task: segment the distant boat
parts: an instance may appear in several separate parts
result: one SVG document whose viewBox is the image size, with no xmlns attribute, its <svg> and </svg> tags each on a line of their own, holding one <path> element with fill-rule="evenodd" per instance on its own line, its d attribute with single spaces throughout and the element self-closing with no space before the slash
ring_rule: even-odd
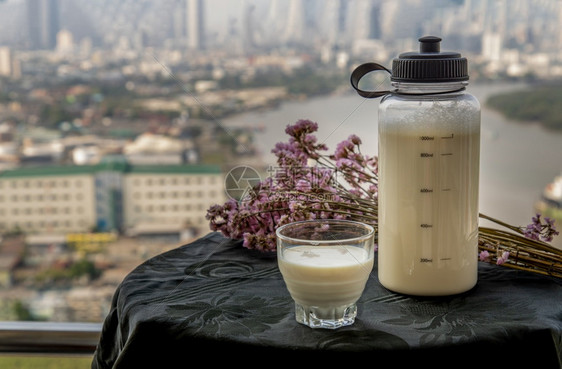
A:
<svg viewBox="0 0 562 369">
<path fill-rule="evenodd" d="M 542 215 L 543 219 L 547 217 L 552 219 L 555 221 L 554 225 L 558 231 L 562 231 L 562 173 L 555 177 L 553 181 L 545 186 L 539 199 L 535 205 L 535 212 Z M 562 249 L 562 232 L 559 236 L 555 236 L 551 244 L 555 247 Z"/>
<path fill-rule="evenodd" d="M 542 200 L 549 206 L 562 209 L 562 174 L 555 177 L 554 181 L 546 185 L 543 191 L 542 196 Z"/>
</svg>

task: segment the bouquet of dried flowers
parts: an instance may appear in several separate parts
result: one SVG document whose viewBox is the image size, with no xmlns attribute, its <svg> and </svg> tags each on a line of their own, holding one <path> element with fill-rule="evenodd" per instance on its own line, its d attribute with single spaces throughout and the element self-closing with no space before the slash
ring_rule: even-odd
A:
<svg viewBox="0 0 562 369">
<path fill-rule="evenodd" d="M 275 230 L 281 225 L 299 220 L 336 218 L 361 221 L 377 227 L 378 169 L 378 157 L 361 154 L 361 139 L 353 134 L 338 144 L 333 154 L 328 154 L 326 145 L 318 142 L 314 134 L 318 128 L 317 123 L 307 120 L 299 120 L 295 124 L 287 126 L 288 142 L 278 142 L 272 151 L 277 158 L 277 168 L 271 168 L 272 174 L 251 189 L 243 199 L 231 199 L 222 205 L 218 204 L 208 209 L 206 217 L 212 230 L 222 232 L 226 237 L 243 240 L 243 247 L 265 251 L 274 251 L 276 247 Z M 479 257 L 481 261 L 562 278 L 562 251 L 548 244 L 557 233 L 553 220 L 536 215 L 530 224 L 524 227 L 514 226 L 480 213 L 480 218 L 493 222 L 503 228 L 479 227 Z"/>
</svg>

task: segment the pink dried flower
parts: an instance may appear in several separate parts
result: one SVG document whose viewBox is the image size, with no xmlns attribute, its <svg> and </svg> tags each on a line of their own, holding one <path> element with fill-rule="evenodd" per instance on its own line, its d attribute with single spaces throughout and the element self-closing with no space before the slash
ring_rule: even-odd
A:
<svg viewBox="0 0 562 369">
<path fill-rule="evenodd" d="M 352 143 L 357 146 L 361 145 L 362 143 L 361 139 L 357 136 L 357 135 L 353 134 L 349 136 L 348 140 Z"/>
<path fill-rule="evenodd" d="M 490 255 L 488 251 L 484 250 L 479 253 L 479 260 L 482 261 L 486 261 L 486 262 L 490 261 Z"/>
<path fill-rule="evenodd" d="M 544 218 L 545 222 L 544 224 L 541 219 L 541 214 L 537 213 L 532 219 L 532 223 L 521 229 L 525 237 L 535 240 L 541 240 L 547 242 L 551 242 L 554 236 L 559 234 L 554 225 L 554 220 L 550 218 L 546 217 Z"/>
<path fill-rule="evenodd" d="M 504 251 L 501 256 L 497 258 L 496 264 L 499 265 L 501 265 L 505 263 L 508 259 L 510 255 L 510 253 L 508 251 Z"/>
<path fill-rule="evenodd" d="M 360 199 L 375 200 L 378 189 L 376 178 L 376 157 L 368 158 L 359 153 L 360 137 L 352 135 L 337 146 L 336 153 L 332 155 L 322 153 L 327 150 L 326 144 L 320 143 L 314 135 L 318 128 L 318 124 L 309 120 L 299 120 L 295 124 L 287 126 L 285 131 L 289 136 L 288 142 L 277 143 L 272 151 L 277 158 L 277 167 L 273 174 L 260 183 L 252 193 L 242 201 L 238 202 L 232 200 L 222 205 L 215 205 L 208 209 L 206 217 L 210 224 L 211 230 L 222 232 L 226 237 L 242 239 L 244 247 L 273 252 L 276 248 L 275 231 L 280 225 L 295 221 L 311 219 L 346 219 L 352 214 L 360 215 L 364 214 L 357 202 Z M 311 161 L 318 165 L 310 165 Z M 340 178 L 345 184 L 340 183 Z"/>
</svg>

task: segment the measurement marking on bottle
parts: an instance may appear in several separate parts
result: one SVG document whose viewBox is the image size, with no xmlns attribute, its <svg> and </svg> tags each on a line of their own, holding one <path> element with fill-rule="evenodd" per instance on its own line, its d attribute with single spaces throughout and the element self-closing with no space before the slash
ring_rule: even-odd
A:
<svg viewBox="0 0 562 369">
<path fill-rule="evenodd" d="M 446 261 L 451 260 L 453 259 L 449 257 L 447 258 L 443 258 L 439 259 L 442 261 Z"/>
<path fill-rule="evenodd" d="M 422 152 L 421 154 L 420 152 L 420 157 L 425 158 L 429 158 L 433 157 L 434 154 L 432 153 Z"/>
<path fill-rule="evenodd" d="M 433 262 L 433 259 L 429 258 L 420 258 L 420 263 L 429 263 Z"/>
<path fill-rule="evenodd" d="M 418 138 L 422 141 L 431 141 L 435 139 L 435 137 L 433 136 L 421 136 Z"/>
<path fill-rule="evenodd" d="M 421 226 L 419 227 L 424 228 L 431 228 L 434 226 L 431 224 L 423 223 L 419 225 Z"/>
<path fill-rule="evenodd" d="M 444 156 L 451 156 L 454 154 L 452 153 L 442 153 L 439 155 Z"/>
<path fill-rule="evenodd" d="M 453 133 L 449 136 L 442 136 L 441 139 L 452 139 L 454 138 L 454 134 Z"/>
<path fill-rule="evenodd" d="M 451 189 L 449 188 L 445 188 L 440 191 L 446 191 L 444 192 L 448 191 L 451 191 Z"/>
<path fill-rule="evenodd" d="M 421 188 L 420 191 L 422 193 L 432 193 L 433 191 L 433 189 L 429 188 Z"/>
</svg>

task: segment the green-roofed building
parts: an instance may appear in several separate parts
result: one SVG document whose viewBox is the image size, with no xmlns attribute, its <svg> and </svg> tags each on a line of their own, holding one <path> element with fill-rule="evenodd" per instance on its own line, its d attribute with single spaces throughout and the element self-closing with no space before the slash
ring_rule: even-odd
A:
<svg viewBox="0 0 562 369">
<path fill-rule="evenodd" d="M 98 165 L 24 167 L 0 172 L 0 233 L 19 230 L 28 233 L 56 233 L 85 232 L 94 230 L 106 232 L 113 231 L 130 235 L 169 233 L 180 232 L 188 227 L 201 230 L 208 229 L 204 216 L 210 206 L 224 201 L 223 175 L 219 166 L 183 164 L 171 165 L 130 165 L 122 156 L 106 157 Z"/>
</svg>

